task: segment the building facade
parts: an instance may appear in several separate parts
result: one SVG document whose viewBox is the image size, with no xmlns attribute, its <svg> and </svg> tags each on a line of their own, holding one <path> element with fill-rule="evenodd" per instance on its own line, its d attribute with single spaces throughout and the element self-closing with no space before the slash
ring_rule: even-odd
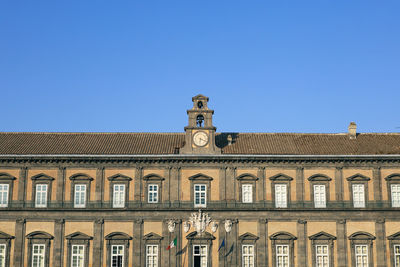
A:
<svg viewBox="0 0 400 267">
<path fill-rule="evenodd" d="M 191 267 L 271 266 L 284 267 L 304 266 L 321 267 L 375 267 L 400 267 L 400 134 L 356 133 L 356 125 L 351 123 L 347 134 L 217 133 L 212 121 L 213 110 L 209 109 L 207 96 L 193 96 L 193 107 L 187 111 L 189 120 L 184 133 L 0 133 L 0 267 L 62 267 L 186 266 Z"/>
</svg>

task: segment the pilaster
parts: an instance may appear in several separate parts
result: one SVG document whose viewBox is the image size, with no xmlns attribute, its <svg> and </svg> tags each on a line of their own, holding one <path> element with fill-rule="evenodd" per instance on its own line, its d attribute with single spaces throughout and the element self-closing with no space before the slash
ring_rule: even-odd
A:
<svg viewBox="0 0 400 267">
<path fill-rule="evenodd" d="M 303 220 L 298 220 L 297 223 L 298 247 L 297 245 L 297 266 L 308 266 L 307 261 L 307 254 L 308 256 L 307 249 L 307 221 Z"/>
<path fill-rule="evenodd" d="M 226 267 L 235 266 L 237 266 L 238 262 L 238 254 L 239 250 L 238 245 L 238 220 L 236 219 L 232 219 L 232 227 L 231 231 L 227 234 L 226 247 L 226 251 L 225 255 L 226 259 Z"/>
<path fill-rule="evenodd" d="M 235 179 L 236 169 L 235 167 L 228 167 L 226 170 L 226 198 L 228 205 L 235 202 L 236 190 L 236 183 Z"/>
<path fill-rule="evenodd" d="M 104 198 L 103 193 L 104 195 L 104 167 L 101 167 L 96 170 L 96 174 L 95 191 L 95 198 L 96 202 L 102 202 Z"/>
<path fill-rule="evenodd" d="M 164 175 L 166 179 L 165 178 L 164 183 L 162 187 L 162 199 L 161 201 L 165 203 L 169 203 L 171 202 L 171 198 L 172 196 L 170 195 L 171 189 L 174 185 L 172 184 L 175 184 L 171 181 L 172 177 L 172 169 L 171 167 L 167 167 L 165 170 L 165 175 Z"/>
<path fill-rule="evenodd" d="M 347 267 L 347 233 L 346 220 L 339 220 L 336 222 L 336 226 L 337 246 L 337 253 L 338 267 Z"/>
<path fill-rule="evenodd" d="M 142 266 L 141 259 L 142 259 L 142 255 L 145 251 L 142 251 L 142 245 L 143 239 L 142 241 L 143 235 L 143 220 L 141 219 L 136 219 L 135 221 L 134 219 L 133 230 L 133 243 L 132 248 L 133 262 L 133 266 Z"/>
<path fill-rule="evenodd" d="M 26 167 L 22 167 L 20 170 L 19 178 L 18 183 L 18 201 L 23 204 L 26 198 L 26 184 L 28 168 Z"/>
<path fill-rule="evenodd" d="M 266 219 L 259 219 L 258 222 L 258 233 L 259 239 L 257 243 L 257 249 L 256 253 L 257 257 L 257 266 L 262 267 L 266 267 L 268 264 L 268 242 L 267 238 L 268 232 L 268 220 Z"/>
<path fill-rule="evenodd" d="M 94 235 L 93 242 L 93 267 L 102 267 L 103 265 L 103 246 L 104 226 L 104 219 L 100 218 L 101 219 L 96 219 L 94 223 L 94 230 L 93 237 Z"/>
<path fill-rule="evenodd" d="M 379 167 L 375 167 L 373 170 L 373 182 L 374 196 L 374 200 L 377 201 L 381 201 L 382 199 L 382 195 L 381 178 L 381 168 Z"/>
<path fill-rule="evenodd" d="M 56 266 L 63 266 L 63 255 L 64 255 L 63 251 L 64 245 L 64 228 L 65 224 L 64 219 L 57 219 L 56 221 L 55 219 L 54 230 L 54 239 L 53 260 L 53 265 Z"/>
<path fill-rule="evenodd" d="M 336 197 L 336 201 L 343 201 L 343 180 L 342 167 L 336 167 L 335 170 L 335 187 Z"/>
<path fill-rule="evenodd" d="M 169 253 L 170 255 L 170 250 L 166 250 L 166 249 L 168 246 L 168 244 L 173 240 L 170 240 L 171 236 L 168 230 L 168 219 L 162 221 L 162 237 L 164 237 L 161 241 L 160 253 L 161 261 L 161 266 L 172 266 L 170 260 Z"/>
<path fill-rule="evenodd" d="M 139 167 L 136 167 L 134 181 L 134 200 L 138 202 L 141 202 L 142 200 L 142 183 L 143 169 L 141 166 L 137 166 Z"/>
<path fill-rule="evenodd" d="M 20 218 L 16 220 L 15 233 L 14 254 L 14 266 L 17 267 L 24 267 L 24 257 L 25 245 L 26 225 L 26 221 L 24 218 Z"/>
<path fill-rule="evenodd" d="M 385 221 L 384 219 L 380 219 L 375 221 L 376 244 L 377 258 L 377 267 L 385 267 L 389 265 L 387 265 L 386 248 L 386 244 L 385 239 L 386 241 L 385 228 Z"/>
<path fill-rule="evenodd" d="M 297 167 L 296 170 L 296 201 L 300 202 L 304 201 L 304 168 L 302 167 Z"/>
<path fill-rule="evenodd" d="M 222 201 L 226 200 L 226 172 L 227 168 L 225 167 L 221 167 L 219 171 L 219 199 Z"/>
<path fill-rule="evenodd" d="M 257 197 L 259 202 L 264 202 L 266 198 L 265 185 L 265 168 L 263 167 L 259 167 L 257 172 L 257 176 L 259 179 L 258 183 L 256 189 L 257 187 Z"/>
<path fill-rule="evenodd" d="M 58 203 L 62 203 L 64 201 L 65 197 L 65 167 L 59 167 L 57 175 L 57 183 L 56 196 L 56 200 Z"/>
</svg>

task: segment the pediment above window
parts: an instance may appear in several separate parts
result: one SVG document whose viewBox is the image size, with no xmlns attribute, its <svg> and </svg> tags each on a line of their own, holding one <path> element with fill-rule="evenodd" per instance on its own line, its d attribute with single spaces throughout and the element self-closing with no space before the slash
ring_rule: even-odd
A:
<svg viewBox="0 0 400 267">
<path fill-rule="evenodd" d="M 396 173 L 388 175 L 385 179 L 387 181 L 400 181 L 400 173 Z"/>
<path fill-rule="evenodd" d="M 199 234 L 195 231 L 190 233 L 185 237 L 189 240 L 215 240 L 215 237 L 211 234 L 207 232 L 203 232 L 202 234 Z"/>
<path fill-rule="evenodd" d="M 336 240 L 336 237 L 325 232 L 321 231 L 321 232 L 315 234 L 309 237 L 310 240 Z"/>
<path fill-rule="evenodd" d="M 400 240 L 400 232 L 398 232 L 396 233 L 391 235 L 387 237 L 389 240 Z"/>
<path fill-rule="evenodd" d="M 0 181 L 3 181 L 8 180 L 6 181 L 14 180 L 17 178 L 7 173 L 3 172 L 1 172 L 0 175 Z"/>
<path fill-rule="evenodd" d="M 369 181 L 370 179 L 370 178 L 361 174 L 357 173 L 357 174 L 351 176 L 347 178 L 347 181 Z"/>
<path fill-rule="evenodd" d="M 349 236 L 350 241 L 351 240 L 374 240 L 375 238 L 374 236 L 366 232 L 356 232 Z"/>
<path fill-rule="evenodd" d="M 52 181 L 56 179 L 52 177 L 43 173 L 41 173 L 36 175 L 35 175 L 31 177 L 32 180 L 37 181 Z"/>
<path fill-rule="evenodd" d="M 164 238 L 159 235 L 155 233 L 151 232 L 152 233 L 146 234 L 143 238 L 143 240 L 154 240 L 159 241 L 163 239 Z"/>
<path fill-rule="evenodd" d="M 111 233 L 106 236 L 105 237 L 106 240 L 130 240 L 133 238 L 128 235 L 124 233 L 120 232 L 115 232 Z"/>
<path fill-rule="evenodd" d="M 242 181 L 257 181 L 259 178 L 252 174 L 248 173 L 243 173 L 245 174 L 241 174 L 241 175 L 236 177 L 237 180 Z"/>
<path fill-rule="evenodd" d="M 308 181 L 330 181 L 333 179 L 327 176 L 328 175 L 320 174 L 315 174 L 313 175 L 308 178 Z"/>
<path fill-rule="evenodd" d="M 273 181 L 292 181 L 293 179 L 293 178 L 285 174 L 281 173 L 275 175 L 270 177 L 269 179 Z"/>
<path fill-rule="evenodd" d="M 279 232 L 277 233 L 276 233 L 270 236 L 270 239 L 273 240 L 295 240 L 298 238 L 293 235 L 287 232 Z"/>
<path fill-rule="evenodd" d="M 246 233 L 245 233 L 240 236 L 239 235 L 239 240 L 244 241 L 244 240 L 255 241 L 259 239 L 259 237 L 255 235 L 248 232 Z"/>
<path fill-rule="evenodd" d="M 213 178 L 204 174 L 200 173 L 195 175 L 194 175 L 188 178 L 189 180 L 202 181 L 212 181 L 213 179 Z"/>
<path fill-rule="evenodd" d="M 10 239 L 14 239 L 14 236 L 9 235 L 1 231 L 0 232 L 0 239 L 5 239 L 9 240 Z"/>
<path fill-rule="evenodd" d="M 37 231 L 31 233 L 26 236 L 29 239 L 53 239 L 53 236 L 45 232 Z"/>
<path fill-rule="evenodd" d="M 131 181 L 132 179 L 131 177 L 121 174 L 118 173 L 118 174 L 113 175 L 107 178 L 110 181 Z"/>
<path fill-rule="evenodd" d="M 66 236 L 65 238 L 69 240 L 90 240 L 94 239 L 92 237 L 85 234 L 81 232 L 76 232 Z"/>
<path fill-rule="evenodd" d="M 75 181 L 90 181 L 94 180 L 94 179 L 86 174 L 80 173 L 78 173 L 73 175 L 68 179 Z"/>
<path fill-rule="evenodd" d="M 152 173 L 150 174 L 149 174 L 143 177 L 143 180 L 148 181 L 161 181 L 165 180 L 165 178 L 160 176 L 160 175 Z"/>
</svg>

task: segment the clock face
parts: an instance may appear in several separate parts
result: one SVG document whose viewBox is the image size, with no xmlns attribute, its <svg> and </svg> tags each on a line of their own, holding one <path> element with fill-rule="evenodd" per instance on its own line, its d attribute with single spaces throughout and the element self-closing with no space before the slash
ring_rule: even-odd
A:
<svg viewBox="0 0 400 267">
<path fill-rule="evenodd" d="M 205 132 L 199 131 L 200 132 L 196 132 L 193 137 L 194 144 L 201 147 L 206 145 L 208 142 L 208 136 Z"/>
</svg>

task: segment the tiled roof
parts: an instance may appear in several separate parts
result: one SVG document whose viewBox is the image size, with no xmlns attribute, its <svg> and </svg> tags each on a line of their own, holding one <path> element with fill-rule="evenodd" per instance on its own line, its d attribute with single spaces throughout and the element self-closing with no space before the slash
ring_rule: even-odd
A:
<svg viewBox="0 0 400 267">
<path fill-rule="evenodd" d="M 179 150 L 184 144 L 184 133 L 0 133 L 0 155 L 11 154 L 16 155 L 49 154 L 54 155 L 58 154 L 97 155 L 148 155 L 177 154 Z M 222 148 L 222 154 L 289 155 L 347 155 L 400 154 L 400 134 L 395 133 L 391 134 L 368 133 L 364 134 L 358 134 L 356 139 L 350 139 L 347 134 L 310 134 L 290 133 L 218 133 L 216 137 L 217 146 Z M 232 145 L 228 145 L 227 138 L 229 134 L 233 137 Z"/>
</svg>

